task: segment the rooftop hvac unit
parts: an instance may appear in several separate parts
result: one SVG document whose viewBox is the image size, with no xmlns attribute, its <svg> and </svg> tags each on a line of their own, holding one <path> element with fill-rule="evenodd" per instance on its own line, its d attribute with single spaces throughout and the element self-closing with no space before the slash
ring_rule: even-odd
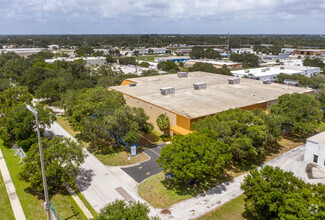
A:
<svg viewBox="0 0 325 220">
<path fill-rule="evenodd" d="M 129 85 L 128 83 L 129 87 L 136 87 L 136 83 L 129 83 Z"/>
<path fill-rule="evenodd" d="M 270 67 L 268 67 L 264 69 L 268 70 L 266 71 L 270 71 Z"/>
<path fill-rule="evenodd" d="M 267 80 L 263 80 L 263 84 L 271 84 L 273 82 L 269 79 L 265 79 Z"/>
<path fill-rule="evenodd" d="M 187 78 L 188 76 L 188 72 L 178 72 L 178 77 L 181 78 Z"/>
<path fill-rule="evenodd" d="M 282 66 L 281 65 L 280 70 L 284 70 L 285 68 L 286 67 Z"/>
<path fill-rule="evenodd" d="M 249 73 L 251 71 L 247 69 L 246 71 L 245 69 L 245 73 Z"/>
<path fill-rule="evenodd" d="M 160 88 L 161 94 L 162 95 L 168 95 L 176 93 L 175 92 L 175 88 L 173 87 L 163 87 L 165 88 Z"/>
<path fill-rule="evenodd" d="M 229 78 L 228 80 L 228 84 L 240 84 L 240 78 Z"/>
<path fill-rule="evenodd" d="M 207 87 L 207 83 L 205 82 L 201 82 L 199 83 L 195 83 L 193 84 L 194 88 L 194 90 L 200 90 L 208 88 Z"/>
<path fill-rule="evenodd" d="M 261 69 L 261 72 L 266 72 L 266 69 Z"/>
</svg>

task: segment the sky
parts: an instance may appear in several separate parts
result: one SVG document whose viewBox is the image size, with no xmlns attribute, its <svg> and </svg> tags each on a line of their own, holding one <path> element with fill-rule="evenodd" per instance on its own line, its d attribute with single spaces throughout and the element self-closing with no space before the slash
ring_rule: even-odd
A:
<svg viewBox="0 0 325 220">
<path fill-rule="evenodd" d="M 233 34 L 325 34 L 325 0 L 0 0 L 0 35 L 9 34 L 223 34 L 229 32 Z"/>
</svg>

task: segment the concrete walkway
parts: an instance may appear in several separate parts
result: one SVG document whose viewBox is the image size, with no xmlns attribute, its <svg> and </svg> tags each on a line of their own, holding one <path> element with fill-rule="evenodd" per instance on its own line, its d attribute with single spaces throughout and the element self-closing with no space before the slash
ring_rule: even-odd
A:
<svg viewBox="0 0 325 220">
<path fill-rule="evenodd" d="M 118 178 L 103 164 L 93 155 L 84 148 L 84 150 L 88 155 L 83 163 L 80 168 L 80 174 L 77 181 L 77 186 L 80 191 L 84 196 L 93 208 L 98 212 L 109 203 L 115 201 L 116 199 L 127 200 L 132 200 L 139 201 L 143 203 L 147 202 L 141 198 L 127 183 L 123 182 Z M 54 122 L 49 130 L 53 132 L 55 135 L 70 138 L 75 141 L 78 141 L 71 136 L 68 132 L 61 127 L 58 123 Z M 160 216 L 159 212 L 150 206 L 150 215 L 153 216 L 157 215 Z"/>
<path fill-rule="evenodd" d="M 26 219 L 18 197 L 13 183 L 8 169 L 6 165 L 2 152 L 0 148 L 0 169 L 6 188 L 11 205 L 14 215 L 17 220 L 24 220 Z"/>
</svg>

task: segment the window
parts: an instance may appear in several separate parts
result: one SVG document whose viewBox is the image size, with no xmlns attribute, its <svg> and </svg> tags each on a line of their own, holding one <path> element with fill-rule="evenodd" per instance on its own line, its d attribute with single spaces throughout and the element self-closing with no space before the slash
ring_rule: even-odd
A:
<svg viewBox="0 0 325 220">
<path fill-rule="evenodd" d="M 319 162 L 318 161 L 318 155 L 314 154 L 313 161 L 315 163 Z"/>
</svg>

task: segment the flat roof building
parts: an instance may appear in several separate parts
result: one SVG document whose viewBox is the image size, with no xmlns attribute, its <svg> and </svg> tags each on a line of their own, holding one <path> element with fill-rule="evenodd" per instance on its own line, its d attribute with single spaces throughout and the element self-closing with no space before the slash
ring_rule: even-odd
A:
<svg viewBox="0 0 325 220">
<path fill-rule="evenodd" d="M 253 77 L 260 80 L 273 79 L 275 79 L 278 74 L 283 73 L 288 75 L 299 74 L 304 75 L 308 77 L 316 75 L 321 72 L 319 67 L 298 66 L 296 65 L 283 65 L 281 66 L 266 67 L 260 68 L 256 68 L 241 70 L 237 70 L 231 71 L 232 74 L 237 77 L 242 77 L 246 76 L 249 77 Z"/>
<path fill-rule="evenodd" d="M 287 87 L 280 84 L 273 83 L 267 85 L 260 81 L 247 79 L 241 79 L 233 80 L 228 76 L 203 72 L 191 72 L 185 75 L 181 74 L 173 74 L 127 79 L 119 86 L 109 88 L 123 93 L 127 104 L 136 107 L 142 107 L 149 116 L 149 121 L 154 125 L 155 129 L 159 131 L 156 121 L 157 117 L 161 114 L 166 114 L 170 121 L 170 129 L 173 134 L 187 134 L 191 132 L 191 124 L 204 117 L 225 111 L 232 108 L 239 108 L 249 110 L 256 108 L 260 108 L 266 111 L 270 108 L 271 104 L 276 103 L 278 97 L 284 94 L 297 92 L 302 93 L 313 92 L 313 90 L 296 87 Z M 129 83 L 135 83 L 137 86 L 129 86 Z M 160 91 L 168 87 L 168 91 Z"/>
<path fill-rule="evenodd" d="M 194 59 L 190 59 L 192 60 L 188 60 L 187 63 L 189 65 L 194 65 L 196 63 L 200 62 L 205 63 L 209 63 L 213 65 L 213 66 L 217 68 L 221 68 L 225 65 L 230 69 L 236 68 L 240 68 L 242 67 L 242 63 L 229 61 L 219 60 L 208 60 Z"/>
<path fill-rule="evenodd" d="M 295 55 L 311 56 L 319 56 L 323 54 L 325 54 L 325 49 L 298 49 L 295 51 Z"/>
<path fill-rule="evenodd" d="M 308 138 L 306 141 L 306 147 L 305 151 L 304 160 L 305 161 L 308 163 L 313 163 L 318 165 L 323 168 L 324 168 L 325 162 L 325 132 L 323 132 Z"/>
</svg>

